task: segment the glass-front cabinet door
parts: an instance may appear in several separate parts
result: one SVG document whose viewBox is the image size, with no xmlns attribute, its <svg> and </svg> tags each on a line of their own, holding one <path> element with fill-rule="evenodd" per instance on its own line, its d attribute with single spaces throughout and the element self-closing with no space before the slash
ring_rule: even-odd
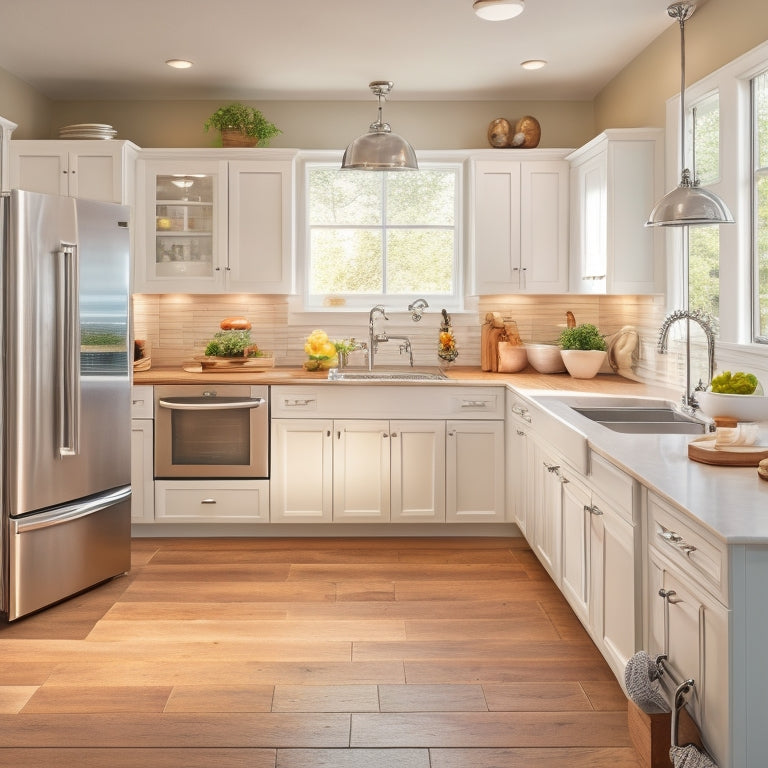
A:
<svg viewBox="0 0 768 768">
<path fill-rule="evenodd" d="M 193 163 L 182 161 L 148 161 L 140 161 L 139 179 L 143 186 L 145 201 L 143 220 L 145 249 L 144 258 L 138 251 L 135 290 L 153 292 L 210 293 L 224 290 L 224 273 L 227 254 L 227 163 L 223 161 L 200 161 Z"/>
</svg>

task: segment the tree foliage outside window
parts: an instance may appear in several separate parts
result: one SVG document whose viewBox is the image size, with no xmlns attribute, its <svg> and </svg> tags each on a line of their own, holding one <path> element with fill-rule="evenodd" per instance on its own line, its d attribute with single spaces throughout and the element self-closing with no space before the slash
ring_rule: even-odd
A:
<svg viewBox="0 0 768 768">
<path fill-rule="evenodd" d="M 754 149 L 753 207 L 754 235 L 754 268 L 756 315 L 756 340 L 763 343 L 768 343 L 768 70 L 752 79 L 752 98 Z"/>
<path fill-rule="evenodd" d="M 458 259 L 458 167 L 423 168 L 415 172 L 380 172 L 340 170 L 337 166 L 313 165 L 308 167 L 308 240 L 309 252 L 307 281 L 310 303 L 318 303 L 321 297 L 331 294 L 351 299 L 381 296 L 424 294 L 451 297 L 456 293 L 456 278 Z"/>
<path fill-rule="evenodd" d="M 713 329 L 717 332 L 720 309 L 720 268 L 719 225 L 690 227 L 688 238 L 688 308 L 702 310 L 713 319 Z M 720 150 L 720 122 L 719 95 L 715 93 L 696 103 L 691 110 L 692 156 L 692 172 L 702 185 L 717 181 L 720 176 L 719 164 Z"/>
</svg>

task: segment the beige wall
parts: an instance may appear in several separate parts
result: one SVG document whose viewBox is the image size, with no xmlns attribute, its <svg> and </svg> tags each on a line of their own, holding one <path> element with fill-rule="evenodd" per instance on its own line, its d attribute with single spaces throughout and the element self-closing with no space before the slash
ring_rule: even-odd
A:
<svg viewBox="0 0 768 768">
<path fill-rule="evenodd" d="M 670 19 L 670 28 L 660 36 L 606 86 L 594 101 L 596 132 L 615 127 L 665 126 L 665 102 L 680 91 L 680 32 L 678 23 Z M 768 10 L 765 0 L 709 0 L 699 3 L 696 12 L 685 24 L 686 62 L 686 84 L 694 83 L 768 39 Z"/>
<path fill-rule="evenodd" d="M 578 147 L 594 136 L 594 122 L 591 102 L 500 102 L 400 101 L 395 100 L 386 104 L 383 116 L 395 131 L 406 137 L 416 148 L 441 149 L 488 148 L 487 127 L 494 118 L 503 117 L 514 120 L 527 114 L 535 115 L 542 126 L 541 147 Z M 59 125 L 82 122 L 104 122 L 117 127 L 120 138 L 130 139 L 141 147 L 213 147 L 218 139 L 218 132 L 205 133 L 203 123 L 222 102 L 203 101 L 145 102 L 56 102 L 49 135 L 39 138 L 54 138 Z M 248 102 L 258 108 L 284 132 L 271 142 L 271 146 L 307 149 L 342 149 L 358 135 L 364 133 L 376 116 L 376 103 L 372 98 L 366 101 L 305 102 L 283 101 Z"/>
<path fill-rule="evenodd" d="M 18 128 L 14 132 L 12 138 L 21 139 L 39 138 L 43 132 L 48 131 L 52 115 L 52 102 L 39 94 L 29 85 L 4 70 L 0 68 L 0 115 L 5 118 L 17 124 Z"/>
</svg>

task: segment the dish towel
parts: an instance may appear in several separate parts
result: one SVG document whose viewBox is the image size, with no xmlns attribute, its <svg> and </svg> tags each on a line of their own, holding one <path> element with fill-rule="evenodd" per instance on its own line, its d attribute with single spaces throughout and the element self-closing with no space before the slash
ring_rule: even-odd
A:
<svg viewBox="0 0 768 768">
<path fill-rule="evenodd" d="M 628 661 L 625 668 L 625 683 L 628 695 L 645 713 L 663 712 L 671 711 L 659 688 L 658 680 L 660 672 L 657 662 L 645 651 L 638 651 Z"/>
<path fill-rule="evenodd" d="M 719 768 L 707 754 L 702 752 L 693 743 L 685 746 L 672 746 L 670 749 L 670 759 L 674 768 Z"/>
</svg>

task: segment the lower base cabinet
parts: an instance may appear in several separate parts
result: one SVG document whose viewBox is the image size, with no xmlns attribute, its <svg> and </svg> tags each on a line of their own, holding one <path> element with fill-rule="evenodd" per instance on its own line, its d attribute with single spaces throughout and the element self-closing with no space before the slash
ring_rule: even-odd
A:
<svg viewBox="0 0 768 768">
<path fill-rule="evenodd" d="M 168 481 L 156 480 L 155 485 L 155 522 L 160 523 L 269 523 L 269 480 L 218 480 Z"/>
<path fill-rule="evenodd" d="M 153 522 L 154 518 L 153 445 L 153 427 L 154 423 L 152 419 L 133 419 L 131 427 L 131 483 L 132 487 L 131 510 L 131 523 Z"/>
<path fill-rule="evenodd" d="M 499 522 L 504 521 L 504 429 L 502 421 L 479 421 L 344 419 L 273 419 L 271 435 L 271 522 L 321 523 L 334 522 L 358 523 Z"/>
</svg>

